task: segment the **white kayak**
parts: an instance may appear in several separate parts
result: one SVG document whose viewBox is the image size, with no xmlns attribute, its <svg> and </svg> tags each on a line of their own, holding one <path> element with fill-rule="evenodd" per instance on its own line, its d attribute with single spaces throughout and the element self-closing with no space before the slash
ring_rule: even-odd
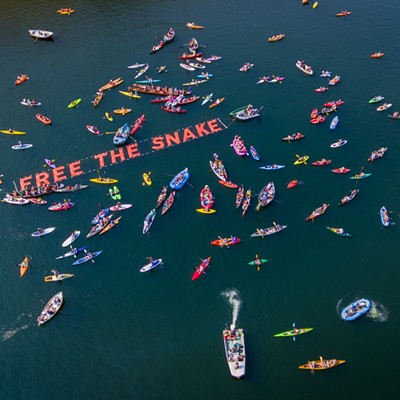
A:
<svg viewBox="0 0 400 400">
<path fill-rule="evenodd" d="M 27 149 L 33 147 L 33 144 L 28 144 L 18 143 L 20 144 L 12 145 L 11 147 L 12 149 L 17 150 L 22 150 Z"/>
<path fill-rule="evenodd" d="M 157 259 L 147 264 L 140 269 L 140 272 L 146 272 L 156 267 L 161 264 L 163 263 L 162 259 Z"/>
<path fill-rule="evenodd" d="M 48 234 L 52 232 L 57 228 L 54 227 L 48 227 L 50 228 L 40 229 L 39 229 L 31 234 L 32 237 L 39 237 Z"/>
<path fill-rule="evenodd" d="M 80 231 L 76 230 L 73 232 L 72 232 L 70 236 L 62 243 L 62 247 L 66 247 L 68 246 L 78 238 L 80 234 Z"/>
<path fill-rule="evenodd" d="M 121 204 L 113 206 L 112 207 L 111 205 L 110 210 L 114 212 L 116 211 L 120 211 L 128 209 L 132 207 L 132 204 Z"/>
<path fill-rule="evenodd" d="M 212 93 L 202 98 L 204 99 L 201 104 L 202 106 L 206 104 L 206 103 L 212 99 L 213 95 L 213 93 Z"/>
</svg>

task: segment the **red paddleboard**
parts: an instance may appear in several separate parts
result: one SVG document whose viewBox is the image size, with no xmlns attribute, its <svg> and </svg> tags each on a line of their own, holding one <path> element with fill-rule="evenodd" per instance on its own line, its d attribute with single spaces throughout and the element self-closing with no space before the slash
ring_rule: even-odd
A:
<svg viewBox="0 0 400 400">
<path fill-rule="evenodd" d="M 299 182 L 298 180 L 293 180 L 289 182 L 287 186 L 288 190 L 289 189 L 293 188 L 297 186 Z"/>
<path fill-rule="evenodd" d="M 232 188 L 237 188 L 238 186 L 238 185 L 230 181 L 227 181 L 219 180 L 219 183 L 227 187 Z"/>
</svg>

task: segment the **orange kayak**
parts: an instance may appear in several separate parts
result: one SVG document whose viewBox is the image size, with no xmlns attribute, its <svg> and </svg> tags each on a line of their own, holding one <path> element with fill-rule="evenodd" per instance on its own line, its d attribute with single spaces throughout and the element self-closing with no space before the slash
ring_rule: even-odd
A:
<svg viewBox="0 0 400 400">
<path fill-rule="evenodd" d="M 371 57 L 372 58 L 380 58 L 384 56 L 384 53 L 382 52 L 376 52 L 372 54 Z"/>
<path fill-rule="evenodd" d="M 25 257 L 21 264 L 19 264 L 20 268 L 20 276 L 23 277 L 27 271 L 29 266 L 29 261 L 28 257 Z"/>
<path fill-rule="evenodd" d="M 41 122 L 44 124 L 49 125 L 53 122 L 49 119 L 49 118 L 41 114 L 36 114 L 36 118 Z"/>
<path fill-rule="evenodd" d="M 30 78 L 25 74 L 18 76 L 15 82 L 16 85 L 18 85 L 27 80 L 28 79 Z"/>
</svg>

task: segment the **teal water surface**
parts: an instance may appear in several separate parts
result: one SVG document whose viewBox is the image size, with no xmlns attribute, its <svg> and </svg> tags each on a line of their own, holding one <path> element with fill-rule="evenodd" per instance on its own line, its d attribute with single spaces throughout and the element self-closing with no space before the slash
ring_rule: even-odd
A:
<svg viewBox="0 0 400 400">
<path fill-rule="evenodd" d="M 90 184 L 88 189 L 67 195 L 77 205 L 66 212 L 50 213 L 46 206 L 1 204 L 0 217 L 2 222 L 0 344 L 1 399 L 209 399 L 312 398 L 375 398 L 395 391 L 398 328 L 398 225 L 381 226 L 378 210 L 385 204 L 396 224 L 399 219 L 399 123 L 386 117 L 389 112 L 400 110 L 397 80 L 399 57 L 395 41 L 398 36 L 399 2 L 320 1 L 320 7 L 302 6 L 300 0 L 232 2 L 142 1 L 72 1 L 68 4 L 43 0 L 6 2 L 2 7 L 0 129 L 14 128 L 28 133 L 24 136 L 1 135 L 0 166 L 2 195 L 12 190 L 20 178 L 43 170 L 45 157 L 62 166 L 81 159 L 86 174 L 64 183 Z M 110 132 L 146 113 L 146 122 L 134 136 L 138 142 L 217 118 L 227 126 L 226 130 L 99 170 L 99 174 L 117 179 L 123 201 L 134 205 L 122 213 L 119 225 L 104 235 L 85 240 L 92 218 L 102 208 L 113 205 L 106 186 L 88 182 L 98 174 L 93 155 L 113 150 L 112 135 L 95 136 L 85 130 L 88 124 Z M 191 88 L 201 98 L 211 93 L 226 100 L 212 110 L 195 102 L 183 116 L 165 113 L 146 96 L 131 100 L 117 93 L 132 84 L 135 72 L 125 67 L 136 62 L 149 62 L 148 76 L 162 80 L 162 84 L 178 87 L 198 75 L 180 68 L 178 58 L 195 35 L 205 56 L 222 55 L 222 59 L 206 68 L 213 76 L 208 83 Z M 245 331 L 247 360 L 246 377 L 239 383 L 230 377 L 223 348 L 222 330 L 233 321 Z M 191 171 L 189 183 L 177 193 L 174 206 L 163 217 L 159 211 L 148 234 L 142 235 L 143 219 L 154 206 L 160 191 L 185 166 Z M 253 190 L 254 198 L 244 219 L 235 207 L 235 191 L 219 184 L 208 164 L 217 151 L 233 181 Z M 94 262 L 72 267 L 73 258 L 55 261 L 66 250 L 60 246 L 75 228 L 83 232 L 75 244 L 104 252 Z M 340 97 L 346 102 L 338 109 L 339 123 L 335 131 L 328 130 L 332 115 L 320 126 L 309 125 L 310 111 Z M 360 296 L 372 299 L 373 307 L 366 317 L 349 324 L 340 319 L 339 311 Z M 35 322 L 45 303 L 61 289 L 65 300 L 61 313 L 39 329 Z M 332 370 L 311 374 L 297 367 L 320 356 L 347 360 L 346 364 Z M 260 118 L 243 123 L 232 121 L 228 112 L 249 103 L 264 107 Z M 257 149 L 262 159 L 239 158 L 230 146 L 235 133 Z M 207 183 L 215 196 L 215 214 L 205 216 L 194 211 L 200 207 L 199 193 Z M 275 202 L 256 213 L 256 193 L 271 180 L 276 186 Z M 91 103 L 98 88 L 117 76 L 125 79 L 122 85 L 107 92 L 97 109 Z M 293 340 L 273 338 L 273 334 L 290 329 L 295 321 L 297 327 L 314 327 L 312 332 Z M 326 68 L 341 76 L 341 83 L 322 94 L 313 90 L 328 83 L 318 75 Z M 309 155 L 311 162 L 325 157 L 334 160 L 329 167 L 293 166 L 296 155 Z M 249 238 L 255 230 L 272 226 L 273 222 L 288 225 L 288 229 L 267 238 Z M 173 42 L 152 56 L 150 50 L 172 26 L 177 33 Z M 228 249 L 210 246 L 211 241 L 230 234 L 241 238 L 241 243 Z M 61 283 L 44 283 L 43 278 L 54 268 L 76 276 Z M 36 28 L 54 31 L 54 40 L 46 42 L 30 39 L 27 30 Z M 381 93 L 394 107 L 380 114 L 367 100 Z M 139 271 L 148 256 L 165 260 L 163 266 L 143 275 Z M 192 283 L 191 276 L 202 259 L 211 256 L 209 272 Z M 103 113 L 122 107 L 132 108 L 132 113 L 107 122 Z M 255 85 L 261 75 L 285 76 L 284 84 Z M 331 204 L 326 213 L 311 223 L 304 219 L 323 203 Z M 300 58 L 313 67 L 315 74 L 307 77 L 294 66 Z M 389 148 L 384 158 L 368 164 L 369 153 L 383 146 Z M 39 227 L 56 226 L 54 233 L 37 239 L 29 235 Z M 342 197 L 357 187 L 361 191 L 349 205 L 336 207 Z M 25 277 L 20 279 L 18 265 L 27 254 L 32 265 Z M 342 227 L 353 236 L 348 239 L 331 234 L 325 226 Z M 38 108 L 26 108 L 18 103 L 24 98 L 36 98 L 44 104 Z M 299 131 L 307 136 L 299 142 L 285 143 L 280 138 Z M 53 126 L 45 126 L 34 118 L 37 111 L 52 118 Z M 34 145 L 31 149 L 16 152 L 10 148 L 20 140 Z M 259 269 L 247 265 L 256 255 L 269 260 Z M 276 163 L 287 166 L 279 171 L 260 171 L 259 166 Z M 362 170 L 373 175 L 359 182 L 347 179 Z M 60 16 L 55 10 L 68 6 L 77 11 L 69 16 Z M 281 42 L 267 43 L 267 37 L 280 33 L 287 35 Z M 333 174 L 331 169 L 343 166 L 352 169 L 348 175 Z M 206 27 L 194 32 L 184 26 L 190 20 Z M 142 173 L 151 171 L 152 186 L 142 185 Z M 50 205 L 67 197 L 63 193 L 47 196 Z M 335 150 L 328 146 L 342 137 L 349 143 Z M 16 87 L 15 78 L 25 72 L 31 79 Z M 350 17 L 336 19 L 335 15 L 345 8 L 353 12 Z M 249 73 L 238 72 L 245 62 L 255 63 Z M 369 58 L 376 50 L 386 53 L 380 61 Z M 66 106 L 77 97 L 83 100 L 74 110 Z M 285 185 L 294 178 L 301 183 L 289 191 Z M 156 67 L 166 65 L 169 72 L 158 75 Z"/>
</svg>

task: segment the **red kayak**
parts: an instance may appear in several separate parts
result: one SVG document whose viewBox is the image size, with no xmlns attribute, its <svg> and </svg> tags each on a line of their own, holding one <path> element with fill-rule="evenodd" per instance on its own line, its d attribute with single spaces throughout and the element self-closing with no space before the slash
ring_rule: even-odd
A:
<svg viewBox="0 0 400 400">
<path fill-rule="evenodd" d="M 240 238 L 235 237 L 231 236 L 230 238 L 220 238 L 211 242 L 212 245 L 216 246 L 225 247 L 229 247 L 230 245 L 234 245 L 240 242 Z"/>
<path fill-rule="evenodd" d="M 36 114 L 36 118 L 41 122 L 46 125 L 51 125 L 52 121 L 47 117 L 41 114 Z"/>
<path fill-rule="evenodd" d="M 75 203 L 67 202 L 60 203 L 62 202 L 58 203 L 57 203 L 47 208 L 51 211 L 58 211 L 67 210 L 71 208 L 75 205 Z"/>
<path fill-rule="evenodd" d="M 332 169 L 332 172 L 340 174 L 344 174 L 349 172 L 350 170 L 350 169 L 343 167 L 339 167 L 341 168 Z"/>
<path fill-rule="evenodd" d="M 183 55 L 178 58 L 181 59 L 191 59 L 195 58 L 203 56 L 202 55 L 202 53 L 195 53 L 189 54 L 183 53 Z"/>
<path fill-rule="evenodd" d="M 313 124 L 318 124 L 325 121 L 325 117 L 324 117 L 320 115 L 319 116 L 310 120 L 310 123 Z"/>
<path fill-rule="evenodd" d="M 196 280 L 198 278 L 203 274 L 208 267 L 211 259 L 211 257 L 208 257 L 208 258 L 202 261 L 202 262 L 196 269 L 192 276 L 192 281 Z"/>
<path fill-rule="evenodd" d="M 165 111 L 172 113 L 186 113 L 187 111 L 187 110 L 180 107 L 181 106 L 175 107 L 162 106 L 161 108 Z"/>
<path fill-rule="evenodd" d="M 311 163 L 312 166 L 323 166 L 328 165 L 332 163 L 332 160 L 321 159 L 321 160 L 316 161 Z"/>
<path fill-rule="evenodd" d="M 293 188 L 297 186 L 299 182 L 298 180 L 293 180 L 289 182 L 287 186 L 287 189 L 289 189 Z"/>
<path fill-rule="evenodd" d="M 130 135 L 133 135 L 141 126 L 145 120 L 145 114 L 144 114 L 136 120 L 130 132 Z"/>
<path fill-rule="evenodd" d="M 220 180 L 218 182 L 223 185 L 229 188 L 237 188 L 238 186 L 238 185 L 230 181 L 226 181 Z"/>
<path fill-rule="evenodd" d="M 313 119 L 317 118 L 319 113 L 318 109 L 314 108 L 311 113 L 310 116 L 311 119 Z"/>
</svg>

